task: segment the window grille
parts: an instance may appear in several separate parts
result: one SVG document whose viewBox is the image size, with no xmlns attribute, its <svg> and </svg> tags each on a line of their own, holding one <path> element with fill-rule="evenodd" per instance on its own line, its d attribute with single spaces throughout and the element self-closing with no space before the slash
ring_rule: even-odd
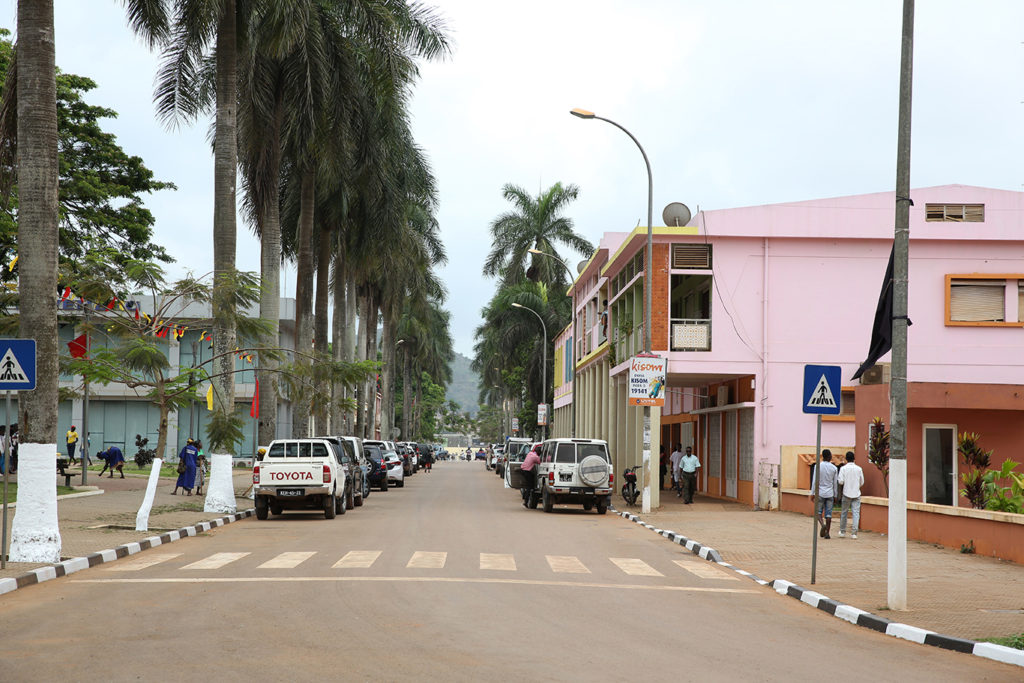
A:
<svg viewBox="0 0 1024 683">
<path fill-rule="evenodd" d="M 984 204 L 926 204 L 926 221 L 935 222 L 984 222 Z"/>
<path fill-rule="evenodd" d="M 950 286 L 950 321 L 961 322 L 1001 322 L 1005 320 L 1005 294 L 1006 284 L 1005 280 L 953 279 Z"/>
<path fill-rule="evenodd" d="M 711 413 L 708 419 L 709 441 L 709 451 L 708 476 L 717 478 L 721 476 L 721 413 Z"/>
<path fill-rule="evenodd" d="M 711 269 L 711 245 L 697 244 L 673 244 L 671 248 L 671 267 L 674 269 Z"/>
<path fill-rule="evenodd" d="M 753 481 L 754 471 L 754 408 L 745 408 L 740 411 L 740 442 L 739 465 L 739 479 L 743 481 Z"/>
</svg>

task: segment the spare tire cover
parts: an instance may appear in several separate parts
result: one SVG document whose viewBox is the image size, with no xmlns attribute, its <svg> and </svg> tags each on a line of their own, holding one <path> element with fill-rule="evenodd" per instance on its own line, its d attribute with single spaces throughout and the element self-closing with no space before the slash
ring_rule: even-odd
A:
<svg viewBox="0 0 1024 683">
<path fill-rule="evenodd" d="M 579 463 L 578 467 L 580 480 L 586 485 L 590 487 L 599 487 L 605 485 L 608 479 L 608 463 L 602 458 L 595 455 L 591 455 L 586 457 Z"/>
</svg>

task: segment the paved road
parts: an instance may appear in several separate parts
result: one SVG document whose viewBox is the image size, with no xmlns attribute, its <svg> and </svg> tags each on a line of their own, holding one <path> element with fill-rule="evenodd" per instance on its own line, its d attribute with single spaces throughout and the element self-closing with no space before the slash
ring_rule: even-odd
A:
<svg viewBox="0 0 1024 683">
<path fill-rule="evenodd" d="M 909 681 L 1020 680 L 1020 669 L 896 640 L 836 621 L 710 564 L 620 518 L 564 507 L 551 514 L 526 510 L 481 463 L 448 462 L 408 479 L 405 488 L 373 493 L 365 504 L 330 522 L 319 514 L 291 513 L 262 522 L 251 519 L 0 598 L 0 678 L 6 681 L 54 680 L 72 675 L 78 680 L 446 680 L 627 680 L 811 680 L 830 673 L 852 680 L 863 678 Z"/>
</svg>

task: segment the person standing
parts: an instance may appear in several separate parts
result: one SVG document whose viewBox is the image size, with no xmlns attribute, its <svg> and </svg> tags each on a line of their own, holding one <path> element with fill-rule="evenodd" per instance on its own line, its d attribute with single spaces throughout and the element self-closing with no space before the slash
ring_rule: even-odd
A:
<svg viewBox="0 0 1024 683">
<path fill-rule="evenodd" d="M 676 492 L 678 497 L 682 497 L 682 485 L 679 468 L 680 461 L 683 456 L 680 443 L 677 443 L 675 449 L 671 455 L 670 460 L 673 483 L 673 488 Z"/>
<path fill-rule="evenodd" d="M 196 487 L 196 496 L 202 495 L 202 489 L 205 484 L 207 463 L 201 440 L 197 440 L 195 444 L 197 451 Z"/>
<path fill-rule="evenodd" d="M 856 539 L 859 525 L 861 501 L 861 488 L 865 482 L 862 468 L 855 464 L 855 455 L 853 451 L 848 451 L 845 456 L 847 463 L 839 470 L 838 481 L 843 487 L 843 491 L 839 537 L 843 537 L 845 533 L 848 512 L 852 511 L 852 524 L 850 538 Z"/>
<path fill-rule="evenodd" d="M 73 465 L 76 463 L 75 454 L 79 436 L 74 425 L 72 425 L 66 434 L 67 452 L 70 464 Z"/>
<path fill-rule="evenodd" d="M 692 453 L 692 448 L 688 446 L 685 453 L 679 461 L 679 468 L 683 486 L 683 492 L 684 504 L 692 504 L 696 486 L 696 476 L 697 470 L 700 466 L 699 458 Z"/>
<path fill-rule="evenodd" d="M 536 481 L 536 468 L 540 461 L 538 450 L 541 448 L 542 444 L 535 444 L 530 451 L 525 457 L 520 469 L 522 476 L 522 486 L 521 490 L 524 507 L 528 507 L 530 492 L 534 489 Z"/>
<path fill-rule="evenodd" d="M 666 476 L 668 469 L 668 456 L 664 445 L 660 445 L 659 468 L 660 477 L 659 482 L 659 490 L 663 490 Z"/>
<path fill-rule="evenodd" d="M 198 450 L 194 444 L 194 441 L 190 438 L 181 450 L 179 454 L 178 476 L 174 490 L 171 495 L 176 495 L 179 488 L 185 489 L 186 495 L 191 496 L 195 485 L 198 453 Z"/>
<path fill-rule="evenodd" d="M 824 449 L 821 454 L 822 462 L 820 462 L 815 473 L 814 480 L 817 484 L 818 500 L 817 508 L 815 513 L 819 520 L 821 526 L 819 536 L 826 539 L 830 539 L 830 530 L 832 519 L 838 468 L 831 462 L 833 453 L 828 449 Z"/>
</svg>

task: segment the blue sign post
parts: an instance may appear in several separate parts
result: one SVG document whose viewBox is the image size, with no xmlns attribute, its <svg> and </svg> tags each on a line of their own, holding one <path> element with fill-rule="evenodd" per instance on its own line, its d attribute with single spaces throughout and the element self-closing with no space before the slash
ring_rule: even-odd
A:
<svg viewBox="0 0 1024 683">
<path fill-rule="evenodd" d="M 10 413 L 10 391 L 27 391 L 34 390 L 36 386 L 36 341 L 32 339 L 0 339 L 0 389 L 6 393 L 5 410 L 5 432 L 3 466 L 3 488 L 2 539 L 0 539 L 0 568 L 6 568 L 7 544 L 8 487 L 9 469 L 11 465 L 11 437 L 9 431 L 11 426 Z"/>
<path fill-rule="evenodd" d="M 816 581 L 816 564 L 817 542 L 819 535 L 828 538 L 825 522 L 821 517 L 818 479 L 821 461 L 821 431 L 822 415 L 839 415 L 841 411 L 841 366 L 805 365 L 802 398 L 802 412 L 817 415 L 816 462 L 811 484 L 814 490 L 814 522 L 812 540 L 811 585 Z"/>
</svg>

